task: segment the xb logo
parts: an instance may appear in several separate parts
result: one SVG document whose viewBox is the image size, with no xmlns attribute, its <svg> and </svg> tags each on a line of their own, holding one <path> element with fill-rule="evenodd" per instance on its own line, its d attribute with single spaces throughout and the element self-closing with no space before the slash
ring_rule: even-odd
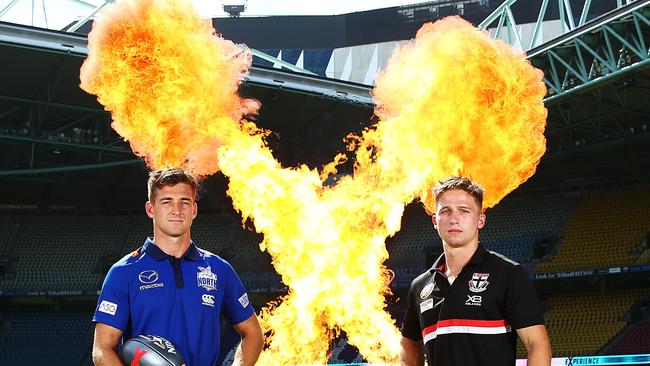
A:
<svg viewBox="0 0 650 366">
<path fill-rule="evenodd" d="M 472 306 L 481 306 L 482 301 L 482 297 L 479 295 L 467 295 L 467 299 L 465 303 L 465 305 Z"/>
</svg>

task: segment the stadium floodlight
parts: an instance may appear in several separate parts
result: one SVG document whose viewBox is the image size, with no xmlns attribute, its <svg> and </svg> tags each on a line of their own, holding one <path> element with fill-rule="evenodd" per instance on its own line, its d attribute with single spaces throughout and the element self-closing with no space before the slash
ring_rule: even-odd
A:
<svg viewBox="0 0 650 366">
<path fill-rule="evenodd" d="M 224 12 L 228 13 L 232 17 L 240 17 L 241 13 L 245 11 L 247 6 L 247 0 L 222 0 L 222 4 Z"/>
</svg>

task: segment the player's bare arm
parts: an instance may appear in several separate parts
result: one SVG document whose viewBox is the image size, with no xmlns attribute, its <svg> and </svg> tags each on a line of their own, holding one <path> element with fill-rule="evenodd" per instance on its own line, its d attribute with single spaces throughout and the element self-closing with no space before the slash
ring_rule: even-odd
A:
<svg viewBox="0 0 650 366">
<path fill-rule="evenodd" d="M 523 328 L 517 330 L 518 335 L 527 350 L 528 356 L 528 361 L 527 365 L 532 366 L 550 366 L 551 362 L 551 348 L 546 329 L 544 325 L 536 325 Z"/>
<path fill-rule="evenodd" d="M 406 337 L 402 337 L 400 341 L 401 346 L 400 357 L 400 366 L 423 366 L 424 364 L 423 349 L 422 342 L 414 341 Z"/>
<path fill-rule="evenodd" d="M 264 342 L 262 330 L 257 318 L 256 314 L 252 314 L 249 318 L 233 326 L 240 335 L 242 339 L 241 343 L 238 345 L 235 356 L 233 365 L 240 366 L 251 366 L 255 364 L 262 350 Z"/>
<path fill-rule="evenodd" d="M 116 352 L 117 345 L 122 335 L 122 331 L 111 326 L 101 323 L 97 323 L 95 328 L 94 341 L 92 349 L 92 355 L 93 363 L 97 366 L 123 366 L 123 363 Z"/>
</svg>

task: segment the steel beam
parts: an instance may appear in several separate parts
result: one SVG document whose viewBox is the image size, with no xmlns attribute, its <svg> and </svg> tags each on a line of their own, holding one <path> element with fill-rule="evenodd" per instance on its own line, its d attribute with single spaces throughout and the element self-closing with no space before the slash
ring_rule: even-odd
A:
<svg viewBox="0 0 650 366">
<path fill-rule="evenodd" d="M 100 10 L 104 8 L 107 4 L 112 3 L 112 0 L 106 0 L 100 5 L 96 7 L 95 8 L 92 13 L 82 20 L 79 21 L 73 26 L 68 29 L 67 32 L 72 33 L 76 32 L 79 28 L 89 20 L 95 16 Z"/>
<path fill-rule="evenodd" d="M 135 159 L 131 160 L 128 160 L 113 162 L 97 164 L 77 165 L 60 167 L 43 168 L 24 169 L 0 171 L 0 177 L 5 177 L 20 176 L 40 174 L 49 174 L 62 173 L 74 171 L 93 170 L 122 166 L 130 165 L 143 164 L 143 161 L 139 159 Z"/>
<path fill-rule="evenodd" d="M 31 27 L 7 23 L 0 23 L 0 45 L 4 44 L 33 49 L 46 50 L 59 53 L 71 53 L 84 58 L 87 53 L 87 41 L 85 35 L 78 35 L 67 33 L 57 32 Z"/>
<path fill-rule="evenodd" d="M 94 108 L 75 105 L 63 103 L 54 102 L 50 102 L 42 100 L 27 98 L 10 96 L 4 95 L 0 95 L 0 100 L 3 100 L 17 102 L 28 104 L 44 106 L 52 106 L 60 108 L 79 111 L 84 112 L 100 114 L 108 114 L 108 112 L 102 109 L 98 108 Z"/>
<path fill-rule="evenodd" d="M 645 67 L 649 67 L 650 53 L 646 45 L 644 34 L 650 33 L 650 0 L 645 0 L 626 5 L 612 14 L 600 18 L 572 31 L 568 34 L 530 51 L 528 58 L 532 64 L 544 72 L 544 79 L 549 91 L 544 101 L 548 104 L 554 103 L 569 95 L 582 92 Z"/>
<path fill-rule="evenodd" d="M 0 18 L 10 10 L 19 0 L 12 0 L 11 2 L 7 4 L 4 8 L 0 10 Z"/>
<path fill-rule="evenodd" d="M 27 136 L 23 136 L 0 134 L 0 140 L 14 141 L 19 142 L 36 144 L 57 146 L 65 148 L 74 149 L 92 150 L 123 154 L 133 155 L 132 151 L 129 149 L 99 145 L 85 144 L 73 143 L 39 138 L 35 138 Z"/>
</svg>

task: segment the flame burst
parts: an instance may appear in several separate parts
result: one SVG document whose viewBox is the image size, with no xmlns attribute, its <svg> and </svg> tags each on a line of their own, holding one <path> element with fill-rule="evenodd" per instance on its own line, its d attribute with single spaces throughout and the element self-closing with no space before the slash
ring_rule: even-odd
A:
<svg viewBox="0 0 650 366">
<path fill-rule="evenodd" d="M 149 166 L 156 167 L 181 166 L 196 176 L 204 176 L 218 172 L 217 150 L 239 126 L 238 122 L 244 114 L 256 111 L 258 107 L 257 101 L 241 99 L 236 92 L 252 60 L 250 53 L 241 50 L 233 43 L 217 36 L 210 23 L 197 15 L 190 3 L 185 1 L 139 0 L 135 1 L 121 1 L 102 12 L 88 37 L 88 56 L 81 69 L 81 89 L 98 96 L 98 100 L 113 116 L 112 126 L 131 146 L 134 153 L 145 158 Z"/>
<path fill-rule="evenodd" d="M 229 194 L 244 217 L 253 219 L 257 230 L 265 234 L 262 247 L 272 255 L 274 265 L 291 291 L 279 306 L 265 310 L 262 317 L 265 328 L 273 330 L 268 351 L 263 354 L 261 365 L 324 363 L 331 335 L 343 329 L 350 341 L 370 363 L 396 363 L 399 333 L 385 310 L 384 296 L 388 291 L 388 277 L 382 264 L 388 256 L 384 246 L 384 239 L 399 230 L 404 206 L 419 196 L 431 212 L 434 206 L 428 191 L 437 180 L 453 174 L 467 174 L 486 187 L 485 206 L 491 207 L 533 174 L 536 166 L 545 149 L 544 131 L 546 112 L 541 101 L 545 93 L 541 72 L 525 61 L 524 55 L 501 42 L 492 40 L 460 18 L 448 18 L 422 28 L 413 42 L 397 51 L 378 80 L 374 95 L 379 105 L 377 113 L 381 118 L 375 129 L 367 131 L 358 139 L 354 177 L 345 177 L 333 188 L 324 188 L 317 172 L 306 169 L 282 169 L 258 139 L 255 147 L 230 145 L 219 151 L 220 167 L 230 179 Z"/>
<path fill-rule="evenodd" d="M 167 165 L 191 166 L 196 175 L 208 174 L 219 169 L 230 178 L 228 193 L 244 219 L 251 218 L 264 239 L 260 247 L 270 253 L 275 267 L 290 291 L 281 301 L 262 310 L 261 323 L 270 334 L 259 365 L 326 364 L 330 342 L 338 332 L 345 331 L 349 342 L 371 363 L 396 363 L 400 334 L 385 308 L 389 277 L 383 263 L 388 257 L 383 240 L 399 230 L 404 206 L 419 197 L 430 211 L 434 206 L 428 191 L 438 178 L 460 173 L 470 176 L 487 188 L 485 204 L 489 208 L 532 175 L 545 147 L 544 131 L 546 112 L 541 101 L 545 93 L 540 71 L 533 68 L 521 54 L 499 41 L 492 40 L 459 18 L 450 18 L 422 27 L 414 41 L 398 50 L 378 80 L 374 93 L 381 122 L 352 141 L 356 152 L 355 175 L 342 178 L 334 187 L 323 187 L 324 175 L 307 167 L 283 168 L 266 146 L 263 133 L 251 122 L 235 123 L 247 103 L 237 98 L 235 91 L 248 60 L 234 51 L 231 44 L 218 38 L 194 15 L 180 10 L 179 1 L 146 1 L 118 5 L 127 10 L 112 10 L 100 18 L 105 25 L 96 27 L 91 35 L 90 56 L 82 70 L 82 87 L 91 92 L 113 113 L 115 129 L 155 168 Z M 340 156 L 322 170 L 335 171 Z"/>
</svg>

